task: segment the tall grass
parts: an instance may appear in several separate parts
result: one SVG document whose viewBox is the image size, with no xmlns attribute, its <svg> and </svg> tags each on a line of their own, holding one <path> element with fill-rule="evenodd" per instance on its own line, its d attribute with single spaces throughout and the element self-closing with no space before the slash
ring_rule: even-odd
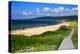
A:
<svg viewBox="0 0 80 54">
<path fill-rule="evenodd" d="M 74 34 L 73 32 L 72 40 L 73 44 L 76 49 L 78 48 L 78 20 L 73 20 L 69 21 L 70 23 L 70 28 L 74 29 Z"/>
<path fill-rule="evenodd" d="M 73 26 L 74 24 L 73 29 L 74 27 L 74 33 L 72 37 L 72 40 L 75 48 L 77 49 L 78 47 L 78 23 L 75 19 Z"/>
<path fill-rule="evenodd" d="M 11 50 L 12 54 L 14 52 L 25 52 L 38 51 L 44 51 L 53 50 L 57 50 L 59 47 L 62 41 L 71 31 L 72 30 L 67 27 L 63 26 L 60 28 L 60 29 L 54 32 L 48 31 L 39 35 L 35 35 L 28 37 L 29 36 L 19 35 L 11 35 Z"/>
<path fill-rule="evenodd" d="M 78 30 L 79 29 L 75 28 L 74 33 L 72 39 L 74 46 L 77 50 L 78 47 Z"/>
</svg>

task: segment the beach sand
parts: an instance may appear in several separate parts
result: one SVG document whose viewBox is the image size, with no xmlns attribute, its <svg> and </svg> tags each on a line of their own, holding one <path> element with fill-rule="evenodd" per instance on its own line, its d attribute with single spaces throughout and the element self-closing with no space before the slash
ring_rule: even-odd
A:
<svg viewBox="0 0 80 54">
<path fill-rule="evenodd" d="M 41 27 L 36 27 L 30 28 L 22 29 L 11 31 L 11 34 L 14 35 L 25 35 L 26 36 L 37 35 L 41 34 L 47 31 L 55 31 L 59 29 L 60 27 L 64 25 L 65 26 L 69 26 L 69 22 L 63 22 L 56 25 L 53 25 Z"/>
</svg>

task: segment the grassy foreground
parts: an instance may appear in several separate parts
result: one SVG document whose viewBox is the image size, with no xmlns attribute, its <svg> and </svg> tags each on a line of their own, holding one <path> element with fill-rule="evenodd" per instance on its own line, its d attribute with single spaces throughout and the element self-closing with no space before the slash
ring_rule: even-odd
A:
<svg viewBox="0 0 80 54">
<path fill-rule="evenodd" d="M 54 32 L 51 32 L 49 31 L 39 35 L 35 35 L 28 37 L 29 36 L 19 35 L 11 35 L 11 51 L 12 53 L 17 52 L 28 52 L 32 51 L 30 52 L 35 51 L 44 51 L 53 50 L 57 50 L 59 47 L 62 41 L 71 31 L 71 29 L 67 27 L 63 26 L 61 28 Z"/>
</svg>

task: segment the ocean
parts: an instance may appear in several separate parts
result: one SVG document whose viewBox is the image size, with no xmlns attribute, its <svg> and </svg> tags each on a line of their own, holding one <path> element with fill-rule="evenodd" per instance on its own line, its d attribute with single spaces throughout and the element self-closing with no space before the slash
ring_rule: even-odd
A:
<svg viewBox="0 0 80 54">
<path fill-rule="evenodd" d="M 21 19 L 23 20 L 19 19 L 15 20 L 11 20 L 11 32 L 13 30 L 22 29 L 36 27 L 45 26 L 54 25 L 60 23 L 61 23 L 62 20 L 71 20 L 76 18 L 77 20 L 77 16 L 72 16 L 74 17 L 71 16 L 67 16 L 69 17 L 41 17 L 29 19 Z"/>
<path fill-rule="evenodd" d="M 23 29 L 28 28 L 36 27 L 45 26 L 54 25 L 61 22 L 56 21 L 38 21 L 26 20 L 11 20 L 11 30 Z"/>
</svg>

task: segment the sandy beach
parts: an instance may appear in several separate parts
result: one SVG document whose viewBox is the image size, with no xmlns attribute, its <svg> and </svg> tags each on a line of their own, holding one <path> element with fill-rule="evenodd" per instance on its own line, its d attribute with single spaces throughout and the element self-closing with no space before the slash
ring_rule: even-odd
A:
<svg viewBox="0 0 80 54">
<path fill-rule="evenodd" d="M 30 28 L 22 29 L 11 31 L 11 34 L 16 35 L 25 35 L 26 36 L 37 35 L 41 34 L 47 31 L 55 31 L 59 29 L 60 27 L 64 25 L 65 26 L 69 26 L 69 22 L 65 22 L 61 23 L 54 25 L 49 26 L 39 27 Z"/>
</svg>

